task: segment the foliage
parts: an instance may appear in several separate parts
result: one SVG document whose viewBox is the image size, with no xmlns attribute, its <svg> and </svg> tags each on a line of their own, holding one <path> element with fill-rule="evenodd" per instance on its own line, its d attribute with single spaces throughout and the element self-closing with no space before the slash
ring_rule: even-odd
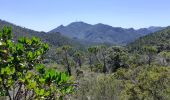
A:
<svg viewBox="0 0 170 100">
<path fill-rule="evenodd" d="M 64 45 L 60 47 L 58 47 L 56 52 L 59 57 L 59 59 L 62 61 L 59 61 L 63 63 L 62 64 L 66 67 L 67 71 L 67 72 L 71 77 L 71 67 L 73 64 L 74 63 L 71 57 L 70 56 L 70 52 L 71 54 L 72 47 L 68 45 Z"/>
<path fill-rule="evenodd" d="M 42 31 L 40 32 L 25 28 L 26 27 L 15 26 L 17 25 L 1 20 L 0 21 L 0 30 L 3 29 L 4 26 L 12 27 L 13 36 L 13 40 L 16 42 L 17 42 L 19 38 L 26 37 L 30 38 L 35 37 L 37 37 L 41 39 L 44 43 L 48 43 L 50 47 L 46 54 L 45 55 L 45 59 L 49 59 L 51 61 L 56 61 L 57 57 L 56 59 L 56 47 L 64 45 L 70 45 L 76 48 L 83 49 L 84 47 L 84 43 L 82 46 L 82 44 L 80 45 L 79 41 L 73 39 L 67 38 L 69 37 L 64 36 L 60 33 L 56 32 L 42 32 Z"/>
<path fill-rule="evenodd" d="M 119 100 L 168 100 L 170 97 L 170 76 L 169 78 L 170 70 L 169 66 L 170 62 L 170 49 L 169 45 L 170 43 L 169 38 L 170 28 L 168 27 L 162 31 L 151 34 L 141 38 L 128 46 L 128 48 L 121 46 L 114 46 L 108 47 L 104 45 L 91 46 L 84 50 L 85 47 L 79 48 L 74 48 L 74 41 L 62 36 L 58 33 L 50 33 L 46 34 L 43 32 L 38 32 L 23 28 L 10 24 L 8 25 L 12 25 L 14 34 L 10 33 L 13 31 L 9 27 L 5 27 L 0 33 L 0 96 L 8 96 L 10 100 L 46 100 L 63 99 L 66 97 L 70 97 L 70 94 L 76 90 L 76 92 L 72 99 L 85 100 L 89 99 L 92 100 L 112 100 L 110 99 Z M 45 41 L 46 43 L 50 43 L 51 48 L 49 49 L 48 45 L 40 41 Z M 62 72 L 57 70 L 63 70 L 65 66 L 66 72 Z M 74 84 L 74 76 L 78 84 Z M 1 21 L 4 24 L 8 24 L 7 22 Z M 26 37 L 18 39 L 18 37 L 24 37 L 22 36 L 26 36 Z M 41 39 L 34 37 L 32 36 L 37 36 L 41 38 Z M 22 34 L 26 32 L 31 34 Z M 1 23 L 0 28 L 2 27 Z"/>
<path fill-rule="evenodd" d="M 119 81 L 120 79 L 123 84 L 120 86 L 124 88 L 123 89 L 120 94 L 121 98 L 121 99 L 140 100 L 168 100 L 169 97 L 170 99 L 170 91 L 169 93 L 170 85 L 170 76 L 169 78 L 170 69 L 169 67 L 155 66 L 148 66 L 144 67 L 138 66 L 140 67 L 133 68 L 126 70 L 128 69 L 119 69 L 116 73 L 115 75 Z"/>
<path fill-rule="evenodd" d="M 127 46 L 131 51 L 138 51 L 143 47 L 147 45 L 148 46 L 153 46 L 157 48 L 158 52 L 160 52 L 166 50 L 170 50 L 170 45 L 169 47 L 170 42 L 170 38 L 169 40 L 170 34 L 170 27 L 165 28 L 164 30 L 153 33 L 140 38 L 135 41 L 131 43 Z"/>
<path fill-rule="evenodd" d="M 120 83 L 120 82 L 115 79 L 112 75 L 108 75 L 100 74 L 89 73 L 88 76 L 85 77 L 80 79 L 79 82 L 79 88 L 78 90 L 73 97 L 74 97 L 73 100 L 109 100 L 113 99 L 114 100 L 118 100 L 119 97 L 118 96 L 120 88 L 118 87 Z"/>
<path fill-rule="evenodd" d="M 99 49 L 97 46 L 92 46 L 87 49 L 88 53 L 89 64 L 90 66 L 91 72 L 93 70 L 93 66 L 97 63 L 100 63 L 97 56 Z"/>
<path fill-rule="evenodd" d="M 0 34 L 0 61 L 1 59 L 0 66 L 0 83 L 1 95 L 8 96 L 10 100 L 14 100 L 25 99 L 27 100 L 32 99 L 48 99 L 48 100 L 60 98 L 73 91 L 73 85 L 72 87 L 73 81 L 65 73 L 57 72 L 56 70 L 44 68 L 46 67 L 40 63 L 43 61 L 43 55 L 47 52 L 48 48 L 48 45 L 41 42 L 40 39 L 33 37 L 32 39 L 26 38 L 22 38 L 18 40 L 18 43 L 14 43 L 12 40 L 12 33 L 11 28 L 5 27 L 4 28 Z"/>
<path fill-rule="evenodd" d="M 170 52 L 168 51 L 163 51 L 158 54 L 161 58 L 162 57 L 163 60 L 162 60 L 161 64 L 165 66 L 168 66 L 170 62 Z"/>
<path fill-rule="evenodd" d="M 155 66 L 131 66 L 131 67 L 127 69 L 123 68 L 119 68 L 114 74 L 107 74 L 87 73 L 89 74 L 84 76 L 87 76 L 82 78 L 79 81 L 79 88 L 77 92 L 75 94 L 73 100 L 89 100 L 87 99 L 94 100 L 143 100 L 168 100 L 170 97 L 170 78 L 169 73 L 170 75 L 170 69 L 169 67 L 157 66 L 153 65 Z"/>
<path fill-rule="evenodd" d="M 112 46 L 114 47 L 110 47 L 107 52 L 108 54 L 107 62 L 109 66 L 109 67 L 113 73 L 114 72 L 119 68 L 122 67 L 127 68 L 128 67 L 127 63 L 128 59 L 128 54 L 126 49 L 122 47 L 116 46 Z"/>
<path fill-rule="evenodd" d="M 81 68 L 83 60 L 83 52 L 79 51 L 76 51 L 73 56 L 75 58 L 73 58 L 76 64 L 76 68 L 78 66 Z"/>
<path fill-rule="evenodd" d="M 153 56 L 157 53 L 157 49 L 155 47 L 151 46 L 145 46 L 142 48 L 145 55 L 146 53 L 147 56 L 147 61 L 150 66 L 151 64 L 151 63 L 154 58 Z"/>
</svg>

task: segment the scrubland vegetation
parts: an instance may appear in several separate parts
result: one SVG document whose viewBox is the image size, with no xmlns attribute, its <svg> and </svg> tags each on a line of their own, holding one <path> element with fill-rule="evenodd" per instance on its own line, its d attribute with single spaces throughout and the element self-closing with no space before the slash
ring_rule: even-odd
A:
<svg viewBox="0 0 170 100">
<path fill-rule="evenodd" d="M 155 41 L 152 36 L 147 40 L 149 36 L 145 37 L 146 41 L 154 41 L 152 42 L 146 42 L 149 44 L 137 45 L 140 43 L 142 44 L 143 39 L 141 39 L 127 46 L 109 46 L 101 45 L 85 47 L 83 49 L 79 49 L 73 46 L 69 45 L 62 45 L 52 49 L 47 45 L 49 44 L 44 43 L 39 39 L 34 37 L 30 38 L 24 37 L 15 42 L 13 41 L 11 28 L 5 27 L 0 33 L 0 93 L 1 97 L 7 97 L 11 100 L 59 100 L 67 99 L 76 100 L 169 100 L 170 98 L 170 50 L 168 45 L 170 32 L 168 28 L 159 33 L 167 34 L 158 41 Z M 162 42 L 163 45 L 159 45 L 158 46 L 156 42 Z M 165 46 L 163 40 L 167 38 L 166 45 Z M 49 53 L 51 54 L 49 58 Z"/>
</svg>

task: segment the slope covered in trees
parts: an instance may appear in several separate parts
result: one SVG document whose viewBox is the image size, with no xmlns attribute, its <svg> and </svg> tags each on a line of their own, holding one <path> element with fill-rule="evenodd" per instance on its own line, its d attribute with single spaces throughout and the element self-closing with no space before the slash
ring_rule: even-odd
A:
<svg viewBox="0 0 170 100">
<path fill-rule="evenodd" d="M 149 46 L 154 46 L 159 50 L 157 51 L 170 50 L 170 44 L 169 46 L 170 42 L 170 27 L 167 27 L 167 28 L 161 31 L 156 32 L 140 38 L 134 42 L 131 43 L 127 46 L 132 50 L 138 50 L 142 48 L 142 47 L 146 45 Z"/>
<path fill-rule="evenodd" d="M 14 39 L 16 40 L 20 37 L 26 37 L 24 36 L 29 37 L 35 36 L 38 37 L 43 41 L 49 43 L 50 45 L 59 46 L 66 44 L 75 45 L 76 45 L 79 43 L 66 37 L 61 35 L 61 34 L 56 32 L 52 33 L 48 33 L 48 34 L 44 32 L 40 32 L 29 29 L 15 25 L 11 23 L 4 21 L 0 20 L 0 29 L 3 29 L 4 26 L 7 26 L 12 27 L 12 31 L 14 35 Z"/>
</svg>

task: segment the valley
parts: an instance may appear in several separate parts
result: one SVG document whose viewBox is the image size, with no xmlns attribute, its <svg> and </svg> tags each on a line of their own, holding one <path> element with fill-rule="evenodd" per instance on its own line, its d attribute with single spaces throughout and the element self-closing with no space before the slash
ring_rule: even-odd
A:
<svg viewBox="0 0 170 100">
<path fill-rule="evenodd" d="M 66 26 L 61 26 L 49 32 L 40 32 L 18 26 L 14 24 L 1 20 L 0 21 L 0 39 L 0 68 L 1 72 L 0 77 L 0 96 L 12 100 L 35 100 L 33 99 L 42 100 L 92 100 L 164 100 L 168 100 L 170 97 L 169 93 L 170 85 L 170 46 L 169 48 L 170 40 L 170 27 L 155 27 L 143 28 L 136 30 L 132 28 L 126 29 L 119 27 L 114 27 L 103 24 L 98 24 L 92 25 L 82 22 L 74 22 Z"/>
</svg>

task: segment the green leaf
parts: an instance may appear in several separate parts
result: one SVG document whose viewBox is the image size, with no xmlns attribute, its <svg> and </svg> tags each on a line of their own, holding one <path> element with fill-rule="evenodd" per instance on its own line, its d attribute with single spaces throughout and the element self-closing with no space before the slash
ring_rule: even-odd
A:
<svg viewBox="0 0 170 100">
<path fill-rule="evenodd" d="M 44 83 L 45 81 L 45 79 L 43 78 L 41 78 L 39 79 L 40 83 Z"/>
<path fill-rule="evenodd" d="M 15 72 L 15 68 L 14 67 L 10 68 L 11 70 L 11 74 L 14 74 Z"/>
<path fill-rule="evenodd" d="M 33 56 L 34 57 L 32 52 L 29 51 L 27 55 L 27 57 L 29 60 L 33 60 Z"/>
<path fill-rule="evenodd" d="M 35 89 L 37 84 L 36 81 L 32 81 L 34 82 L 30 82 L 28 87 L 31 89 Z"/>
<path fill-rule="evenodd" d="M 2 78 L 0 76 L 0 82 L 2 82 Z"/>
<path fill-rule="evenodd" d="M 46 91 L 44 89 L 40 89 L 39 94 L 40 96 L 44 95 L 44 91 Z"/>
<path fill-rule="evenodd" d="M 50 95 L 50 91 L 46 91 L 48 92 L 44 92 L 46 93 L 43 95 L 48 96 Z"/>
<path fill-rule="evenodd" d="M 43 64 L 39 64 L 37 65 L 36 66 L 36 70 L 41 74 L 45 73 L 45 66 Z"/>
<path fill-rule="evenodd" d="M 5 68 L 2 68 L 1 70 L 1 74 L 4 74 L 5 72 Z"/>
</svg>

